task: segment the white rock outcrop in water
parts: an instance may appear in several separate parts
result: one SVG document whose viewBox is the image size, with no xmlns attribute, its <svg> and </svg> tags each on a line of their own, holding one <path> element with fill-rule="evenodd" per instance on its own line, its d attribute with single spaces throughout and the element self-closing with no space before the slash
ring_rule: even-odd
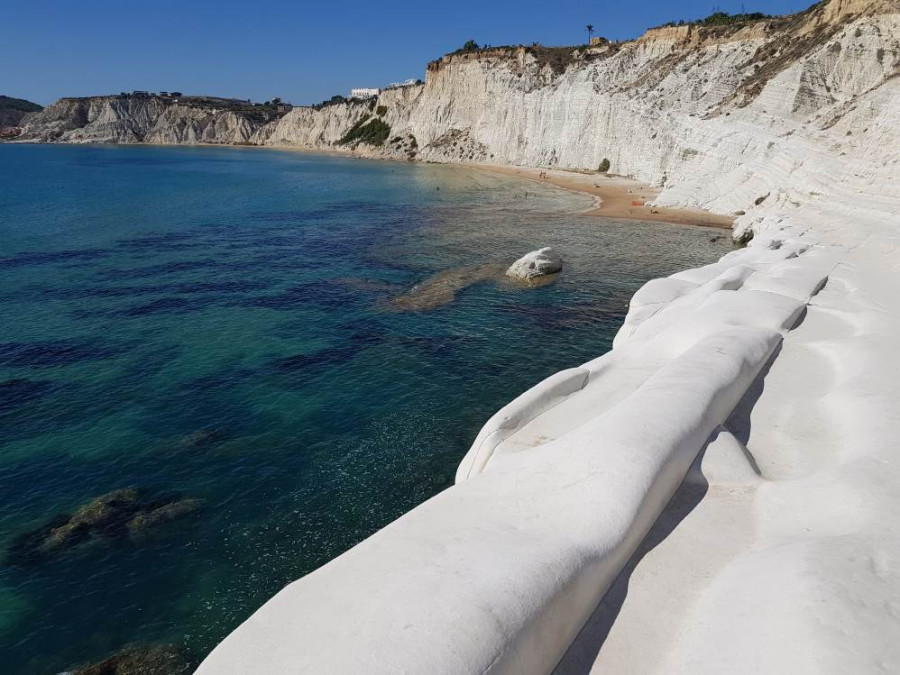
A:
<svg viewBox="0 0 900 675">
<path fill-rule="evenodd" d="M 527 254 L 513 263 L 506 271 L 506 276 L 512 278 L 527 282 L 540 277 L 558 273 L 562 271 L 562 260 L 557 252 L 548 246 Z"/>
</svg>

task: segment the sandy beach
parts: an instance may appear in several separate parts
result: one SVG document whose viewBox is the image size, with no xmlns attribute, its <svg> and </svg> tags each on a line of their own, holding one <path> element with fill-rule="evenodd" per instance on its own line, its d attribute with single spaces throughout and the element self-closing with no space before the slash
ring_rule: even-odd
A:
<svg viewBox="0 0 900 675">
<path fill-rule="evenodd" d="M 628 177 L 608 174 L 505 165 L 474 163 L 458 163 L 447 166 L 459 166 L 551 185 L 559 188 L 592 196 L 596 202 L 595 207 L 585 211 L 584 215 L 623 220 L 689 225 L 732 230 L 736 216 L 729 216 L 696 209 L 650 206 L 662 189 Z M 255 147 L 317 155 L 334 155 L 384 161 L 384 158 L 365 157 L 347 150 L 331 148 L 317 148 L 313 149 L 287 146 L 224 146 L 216 144 L 205 144 L 214 147 Z M 408 161 L 391 158 L 386 161 Z"/>
<path fill-rule="evenodd" d="M 626 220 L 660 222 L 728 229 L 732 228 L 735 218 L 699 210 L 648 206 L 659 195 L 660 189 L 627 177 L 591 173 L 524 167 L 478 164 L 471 164 L 472 168 L 549 184 L 568 190 L 592 195 L 597 201 L 597 206 L 584 214 L 587 215 Z"/>
</svg>

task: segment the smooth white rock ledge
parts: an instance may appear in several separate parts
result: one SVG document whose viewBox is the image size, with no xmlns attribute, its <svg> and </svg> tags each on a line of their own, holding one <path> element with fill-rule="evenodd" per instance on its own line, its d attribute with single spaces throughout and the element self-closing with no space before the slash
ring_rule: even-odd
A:
<svg viewBox="0 0 900 675">
<path fill-rule="evenodd" d="M 748 248 L 732 252 L 716 264 L 652 282 L 634 297 L 630 312 L 611 352 L 578 368 L 556 374 L 527 391 L 488 421 L 459 468 L 457 483 L 318 570 L 287 586 L 221 643 L 202 664 L 198 673 L 514 673 L 543 673 L 553 669 L 684 478 L 701 449 L 720 428 L 827 277 L 829 267 L 819 249 L 805 242 L 759 240 Z"/>
</svg>

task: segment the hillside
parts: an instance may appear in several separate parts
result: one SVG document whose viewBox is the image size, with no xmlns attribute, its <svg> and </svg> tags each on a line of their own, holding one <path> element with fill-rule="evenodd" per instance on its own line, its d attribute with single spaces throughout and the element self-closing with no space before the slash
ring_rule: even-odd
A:
<svg viewBox="0 0 900 675">
<path fill-rule="evenodd" d="M 38 104 L 22 99 L 9 97 L 4 95 L 0 95 L 0 127 L 15 127 L 19 125 L 22 120 L 27 114 L 41 111 L 44 108 Z"/>
<path fill-rule="evenodd" d="M 726 214 L 755 209 L 758 198 L 798 200 L 789 194 L 803 182 L 838 184 L 843 173 L 870 172 L 872 191 L 882 190 L 892 177 L 885 168 L 900 133 L 892 114 L 900 100 L 900 14 L 895 3 L 831 0 L 796 16 L 732 25 L 708 27 L 690 25 L 652 29 L 636 41 L 587 49 L 503 48 L 449 55 L 429 65 L 425 85 L 384 92 L 376 103 L 385 106 L 390 139 L 379 148 L 362 143 L 351 146 L 357 153 L 446 162 L 486 162 L 595 171 L 606 158 L 615 172 L 664 186 L 661 203 L 703 207 Z M 337 147 L 347 130 L 372 112 L 363 106 L 346 104 L 320 110 L 296 109 L 283 119 L 260 130 L 254 140 L 265 144 L 323 148 Z"/>
</svg>

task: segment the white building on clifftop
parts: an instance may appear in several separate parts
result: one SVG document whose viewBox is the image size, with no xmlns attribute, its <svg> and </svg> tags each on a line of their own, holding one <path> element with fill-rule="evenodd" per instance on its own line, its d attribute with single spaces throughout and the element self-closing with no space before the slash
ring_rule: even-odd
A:
<svg viewBox="0 0 900 675">
<path fill-rule="evenodd" d="M 351 90 L 350 98 L 357 98 L 361 99 L 372 98 L 377 97 L 380 93 L 380 89 L 376 88 L 355 88 Z"/>
</svg>

